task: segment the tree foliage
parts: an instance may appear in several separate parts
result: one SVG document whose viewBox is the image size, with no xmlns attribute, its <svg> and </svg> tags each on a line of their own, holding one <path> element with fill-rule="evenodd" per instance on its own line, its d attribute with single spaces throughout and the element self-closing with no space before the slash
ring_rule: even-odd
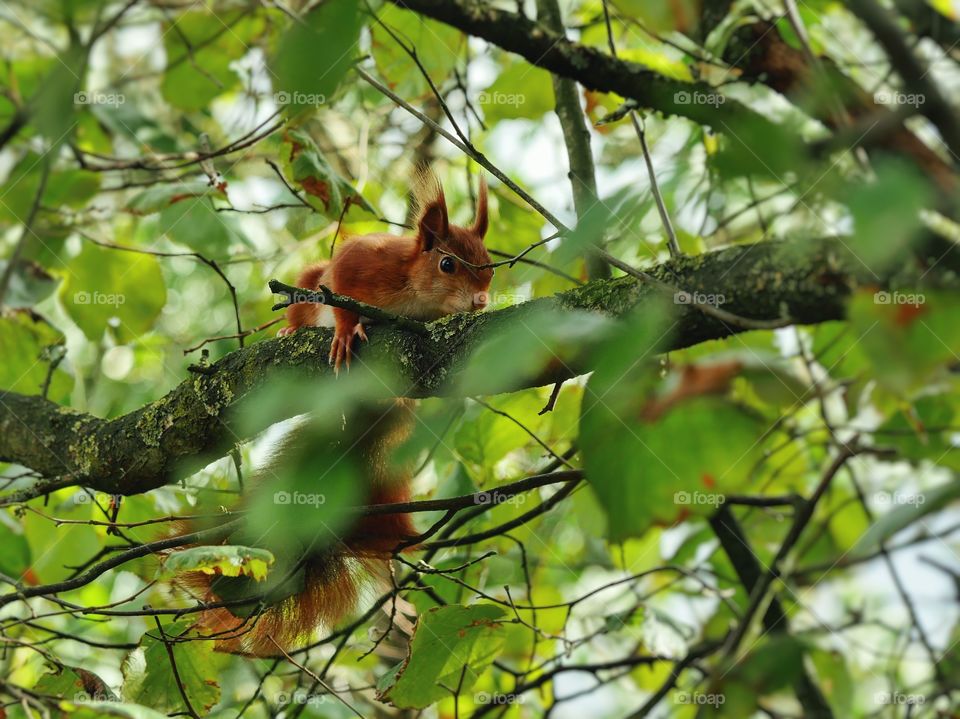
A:
<svg viewBox="0 0 960 719">
<path fill-rule="evenodd" d="M 0 10 L 0 607 L 0 716 L 237 717 L 457 716 L 952 717 L 958 701 L 960 332 L 956 8 L 948 2 L 858 0 L 851 2 L 548 0 L 515 4 L 457 0 L 318 0 L 292 3 L 47 0 Z M 442 180 L 454 222 L 472 219 L 480 174 L 491 183 L 489 246 L 497 264 L 487 312 L 421 324 L 400 320 L 375 323 L 351 373 L 335 379 L 325 363 L 331 332 L 312 328 L 280 340 L 271 278 L 291 285 L 303 266 L 327 258 L 344 236 L 408 228 L 412 169 L 430 163 Z M 387 398 L 419 397 L 414 430 L 395 459 L 415 469 L 412 516 L 423 537 L 364 593 L 355 616 L 274 659 L 225 655 L 193 624 L 201 605 L 175 578 L 184 570 L 214 575 L 220 596 L 247 617 L 303 588 L 298 555 L 334 544 L 357 517 L 391 511 L 366 505 L 354 450 L 329 440 Z M 274 476 L 258 471 L 287 421 L 299 415 L 309 441 Z"/>
</svg>

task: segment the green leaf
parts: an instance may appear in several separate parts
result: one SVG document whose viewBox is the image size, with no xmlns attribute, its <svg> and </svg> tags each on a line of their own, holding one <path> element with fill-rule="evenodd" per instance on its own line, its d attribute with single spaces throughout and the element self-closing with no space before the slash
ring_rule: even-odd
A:
<svg viewBox="0 0 960 719">
<path fill-rule="evenodd" d="M 486 120 L 492 124 L 504 119 L 517 119 L 521 118 L 534 120 L 553 110 L 556 102 L 554 94 L 551 74 L 547 71 L 524 62 L 516 61 L 507 66 L 490 86 L 480 94 L 478 99 Z"/>
<path fill-rule="evenodd" d="M 59 283 L 59 279 L 52 276 L 38 263 L 28 260 L 21 259 L 11 275 L 10 282 L 4 302 L 8 307 L 17 308 L 28 308 L 34 306 L 53 293 Z M 0 277 L 5 272 L 8 264 L 8 260 L 0 260 Z"/>
<path fill-rule="evenodd" d="M 251 247 L 250 241 L 241 230 L 235 218 L 226 213 L 217 212 L 211 202 L 212 194 L 198 196 L 190 195 L 179 198 L 174 198 L 166 208 L 160 211 L 158 227 L 158 231 L 173 241 L 182 244 L 207 256 L 221 257 L 227 254 L 235 246 Z"/>
<path fill-rule="evenodd" d="M 905 288 L 901 290 L 862 291 L 854 294 L 848 305 L 848 319 L 857 343 L 861 345 L 862 355 L 880 385 L 897 396 L 905 398 L 922 391 L 933 381 L 946 379 L 948 367 L 956 361 L 956 348 L 960 347 L 960 324 L 956 321 L 960 308 L 960 297 L 955 293 L 928 290 L 923 292 Z"/>
<path fill-rule="evenodd" d="M 450 26 L 388 3 L 378 12 L 378 19 L 385 25 L 409 48 L 414 50 L 426 73 L 437 87 L 442 86 L 453 70 L 464 43 L 464 35 Z M 412 58 L 380 23 L 372 23 L 371 28 L 373 57 L 379 73 L 386 79 L 389 86 L 406 99 L 414 101 L 418 98 L 433 94 L 430 86 Z"/>
<path fill-rule="evenodd" d="M 840 199 L 848 205 L 854 221 L 854 235 L 846 245 L 858 260 L 879 276 L 885 276 L 898 265 L 922 230 L 920 211 L 931 202 L 932 194 L 929 183 L 913 163 L 887 158 L 881 158 L 873 164 L 876 181 L 850 186 L 844 183 Z"/>
<path fill-rule="evenodd" d="M 82 703 L 74 709 L 70 710 L 70 716 L 76 719 L 101 719 L 105 717 L 118 717 L 122 719 L 168 719 L 167 715 L 145 706 L 130 703 L 107 701 L 95 701 Z"/>
<path fill-rule="evenodd" d="M 28 215 L 33 204 L 40 184 L 43 158 L 33 153 L 27 153 L 12 171 L 0 195 L 0 219 L 12 223 L 21 224 Z M 49 207 L 79 209 L 86 205 L 96 194 L 100 185 L 100 178 L 96 173 L 75 169 L 54 169 L 50 172 L 43 196 L 43 205 Z"/>
<path fill-rule="evenodd" d="M 0 317 L 0 356 L 4 357 L 0 365 L 0 388 L 25 394 L 39 394 L 49 372 L 49 360 L 56 348 L 62 349 L 64 336 L 38 316 L 26 311 L 15 311 Z M 72 378 L 58 368 L 52 375 L 48 398 L 61 402 L 67 395 L 72 385 Z"/>
<path fill-rule="evenodd" d="M 276 78 L 277 99 L 279 103 L 295 110 L 315 107 L 330 101 L 356 55 L 360 29 L 363 23 L 356 0 L 330 0 L 316 7 L 305 17 L 291 23 L 290 27 L 278 41 L 277 48 L 270 66 Z"/>
<path fill-rule="evenodd" d="M 608 534 L 611 542 L 642 535 L 655 523 L 670 524 L 690 514 L 708 515 L 724 501 L 724 495 L 742 487 L 760 453 L 758 443 L 767 425 L 722 395 L 724 387 L 740 365 L 706 365 L 699 371 L 701 380 L 716 374 L 716 385 L 700 389 L 685 370 L 661 379 L 653 356 L 663 339 L 665 310 L 632 316 L 630 323 L 599 349 L 595 356 L 596 369 L 587 386 L 582 403 L 580 437 L 587 476 L 609 519 Z"/>
<path fill-rule="evenodd" d="M 533 392 L 523 392 L 489 398 L 486 403 L 510 417 L 500 415 L 478 404 L 470 406 L 454 437 L 456 451 L 464 459 L 475 464 L 480 471 L 493 473 L 493 467 L 509 453 L 531 442 L 531 438 L 511 417 L 523 422 L 529 430 L 537 434 L 541 420 L 537 415 L 544 402 Z"/>
<path fill-rule="evenodd" d="M 642 26 L 658 33 L 668 33 L 674 31 L 685 33 L 694 28 L 700 16 L 701 10 L 701 3 L 694 0 L 672 0 L 668 2 L 650 2 L 646 0 L 617 0 L 616 5 L 621 11 L 641 22 Z"/>
<path fill-rule="evenodd" d="M 124 679 L 123 690 L 123 699 L 152 707 L 161 712 L 182 712 L 186 710 L 183 698 L 178 690 L 178 682 L 174 675 L 167 645 L 149 633 L 141 638 L 140 647 L 127 656 L 122 667 Z M 169 645 L 183 691 L 195 710 L 204 715 L 220 700 L 220 686 L 217 675 L 219 669 L 226 661 L 225 655 L 214 653 L 213 641 L 199 640 L 173 642 Z M 189 620 L 176 624 L 165 626 L 164 631 L 168 638 L 179 638 L 190 624 Z"/>
<path fill-rule="evenodd" d="M 375 215 L 374 207 L 345 179 L 337 173 L 327 161 L 314 141 L 305 131 L 292 130 L 287 133 L 290 145 L 289 160 L 286 168 L 296 184 L 300 185 L 308 195 L 310 203 L 320 212 L 330 217 L 339 218 L 346 205 L 359 207 Z"/>
<path fill-rule="evenodd" d="M 580 311 L 561 311 L 543 302 L 540 306 L 526 305 L 522 319 L 512 321 L 515 309 L 508 307 L 499 314 L 498 320 L 503 324 L 472 353 L 460 380 L 461 389 L 464 394 L 486 394 L 492 391 L 501 392 L 512 385 L 521 386 L 525 380 L 542 375 L 558 357 L 571 357 L 598 339 L 610 326 L 610 320 L 600 314 Z M 508 364 L 501 360 L 506 356 L 511 357 Z"/>
<path fill-rule="evenodd" d="M 30 567 L 32 558 L 28 541 L 22 530 L 19 534 L 4 523 L 0 523 L 0 544 L 3 548 L 3 552 L 0 552 L 0 573 L 19 581 Z"/>
<path fill-rule="evenodd" d="M 180 183 L 155 185 L 131 198 L 127 204 L 127 211 L 137 215 L 146 215 L 159 212 L 184 199 L 225 195 L 221 191 L 211 187 L 208 182 L 196 180 Z"/>
<path fill-rule="evenodd" d="M 895 508 L 878 518 L 852 549 L 849 554 L 854 557 L 870 555 L 879 549 L 880 545 L 902 530 L 912 525 L 922 518 L 939 510 L 960 498 L 960 481 L 954 480 L 922 493 L 902 495 L 896 493 L 889 495 L 887 500 L 896 504 Z"/>
<path fill-rule="evenodd" d="M 112 327 L 115 334 L 125 342 L 133 339 L 150 330 L 166 302 L 166 288 L 158 260 L 155 256 L 104 248 L 86 243 L 78 256 L 70 260 L 68 277 L 60 289 L 59 298 L 67 313 L 91 341 L 99 341 L 108 326 Z"/>
<path fill-rule="evenodd" d="M 40 693 L 58 697 L 75 704 L 85 704 L 90 702 L 109 701 L 115 701 L 116 697 L 104 680 L 97 675 L 87 670 L 77 667 L 63 666 L 60 670 L 43 675 L 37 683 L 35 690 Z"/>
<path fill-rule="evenodd" d="M 76 95 L 82 85 L 83 79 L 81 75 L 87 62 L 87 48 L 76 44 L 72 44 L 58 56 L 58 62 L 54 65 L 35 96 L 31 98 L 31 103 L 36 125 L 41 134 L 55 144 L 60 144 L 68 139 L 76 125 L 76 114 L 77 102 L 81 100 Z"/>
<path fill-rule="evenodd" d="M 490 604 L 477 604 L 472 606 L 452 605 L 433 608 L 420 616 L 410 646 L 407 659 L 378 682 L 378 698 L 401 708 L 424 708 L 439 700 L 450 696 L 459 687 L 461 691 L 469 690 L 494 659 L 498 656 L 505 641 L 505 631 L 500 621 L 506 613 L 503 607 Z"/>
<path fill-rule="evenodd" d="M 214 578 L 210 584 L 210 589 L 218 598 L 232 604 L 229 611 L 238 617 L 247 618 L 256 615 L 262 606 L 273 606 L 306 590 L 306 570 L 296 565 L 296 558 L 301 554 L 289 551 L 289 545 L 281 555 L 281 560 L 270 574 L 263 582 L 248 576 L 233 577 L 221 575 Z"/>
<path fill-rule="evenodd" d="M 181 14 L 171 23 L 163 25 L 163 36 L 167 59 L 167 67 L 161 86 L 164 99 L 173 106 L 186 111 L 205 110 L 214 98 L 238 85 L 240 77 L 229 67 L 231 63 L 244 55 L 263 27 L 262 20 L 236 12 L 221 14 L 202 11 L 189 11 Z"/>
<path fill-rule="evenodd" d="M 284 560 L 291 556 L 303 556 L 305 552 L 319 552 L 338 541 L 353 516 L 347 509 L 362 504 L 365 498 L 362 489 L 365 485 L 359 474 L 361 442 L 365 430 L 384 415 L 385 408 L 375 407 L 370 416 L 349 414 L 343 428 L 331 427 L 321 420 L 300 425 L 284 445 L 284 453 L 262 471 L 272 480 L 253 491 L 243 530 L 230 538 L 232 543 L 269 549 L 277 558 L 278 566 L 270 575 L 282 574 Z"/>
<path fill-rule="evenodd" d="M 957 400 L 953 394 L 940 395 L 921 397 L 912 406 L 898 412 L 879 427 L 876 432 L 885 446 L 895 447 L 903 457 L 917 462 L 930 461 L 955 470 L 960 470 L 960 448 L 950 438 L 956 431 L 955 419 L 957 411 Z"/>
<path fill-rule="evenodd" d="M 817 672 L 819 679 L 819 684 L 822 688 L 837 716 L 851 716 L 855 692 L 855 684 L 846 659 L 840 652 L 815 649 L 809 652 L 809 656 Z"/>
<path fill-rule="evenodd" d="M 244 546 L 218 545 L 216 546 L 199 546 L 173 552 L 164 559 L 164 567 L 167 572 L 174 574 L 189 571 L 198 571 L 208 574 L 233 577 L 246 576 L 258 581 L 266 578 L 268 569 L 274 562 L 274 556 L 268 551 Z"/>
<path fill-rule="evenodd" d="M 750 716 L 756 708 L 759 700 L 768 695 L 791 685 L 802 675 L 805 646 L 799 639 L 785 635 L 767 635 L 759 646 L 753 649 L 728 672 L 718 690 L 718 696 L 724 700 L 715 704 L 720 711 L 713 716 L 735 717 Z"/>
</svg>

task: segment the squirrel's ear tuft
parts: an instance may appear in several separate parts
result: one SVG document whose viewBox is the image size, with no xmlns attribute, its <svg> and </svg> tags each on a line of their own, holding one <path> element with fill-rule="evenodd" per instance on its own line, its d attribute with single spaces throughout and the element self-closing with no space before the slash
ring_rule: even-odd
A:
<svg viewBox="0 0 960 719">
<path fill-rule="evenodd" d="M 420 242 L 422 251 L 431 251 L 436 244 L 444 242 L 447 238 L 449 225 L 448 214 L 443 190 L 436 176 L 428 168 L 420 168 L 416 178 L 414 195 L 418 206 L 417 222 L 418 238 Z"/>
<path fill-rule="evenodd" d="M 476 215 L 472 229 L 473 233 L 482 240 L 485 236 L 488 228 L 488 200 L 487 202 L 488 190 L 485 178 L 481 175 L 479 184 L 478 195 L 476 210 Z"/>
</svg>

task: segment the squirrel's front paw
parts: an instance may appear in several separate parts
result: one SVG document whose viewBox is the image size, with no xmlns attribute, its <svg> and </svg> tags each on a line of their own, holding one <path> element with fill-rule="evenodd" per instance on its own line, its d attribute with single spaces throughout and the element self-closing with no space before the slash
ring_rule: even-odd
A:
<svg viewBox="0 0 960 719">
<path fill-rule="evenodd" d="M 352 341 L 355 335 L 364 341 L 367 341 L 367 337 L 363 329 L 362 325 L 358 323 L 352 329 L 345 332 L 336 331 L 331 345 L 329 359 L 329 363 L 334 366 L 335 374 L 339 374 L 340 368 L 343 363 L 349 371 L 350 366 Z"/>
<path fill-rule="evenodd" d="M 277 334 L 278 337 L 282 337 L 290 335 L 294 333 L 299 328 L 294 326 L 285 326 L 278 331 Z"/>
</svg>

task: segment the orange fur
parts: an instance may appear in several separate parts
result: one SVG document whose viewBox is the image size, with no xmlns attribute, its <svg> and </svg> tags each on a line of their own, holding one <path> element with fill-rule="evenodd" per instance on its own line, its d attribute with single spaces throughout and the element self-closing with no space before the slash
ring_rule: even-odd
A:
<svg viewBox="0 0 960 719">
<path fill-rule="evenodd" d="M 342 294 L 400 315 L 428 321 L 453 313 L 483 309 L 493 269 L 473 267 L 491 262 L 483 241 L 487 228 L 487 187 L 481 179 L 476 218 L 469 229 L 450 224 L 442 188 L 431 173 L 422 173 L 415 193 L 418 201 L 417 233 L 409 236 L 374 234 L 350 238 L 341 243 L 331 261 L 309 266 L 298 277 L 298 286 L 316 290 L 321 283 Z M 245 620 L 224 608 L 203 611 L 197 625 L 217 640 L 217 650 L 261 656 L 279 655 L 275 642 L 285 649 L 307 641 L 319 626 L 331 627 L 343 619 L 357 604 L 364 589 L 379 584 L 388 576 L 392 554 L 419 534 L 409 514 L 389 514 L 362 517 L 343 537 L 338 547 L 306 558 L 306 589 Z M 414 400 L 400 399 L 363 407 L 347 424 L 362 430 L 356 443 L 339 439 L 358 462 L 368 483 L 367 502 L 374 505 L 410 501 L 410 471 L 395 466 L 390 455 L 409 437 L 413 426 Z M 339 369 L 342 361 L 349 365 L 353 336 L 366 337 L 357 314 L 334 307 L 335 334 L 329 359 Z M 280 334 L 289 334 L 302 326 L 322 324 L 330 309 L 318 304 L 300 303 L 287 308 L 288 325 Z M 202 601 L 217 601 L 209 575 L 193 573 L 179 578 L 178 583 Z M 441 271 L 441 262 L 452 254 L 453 272 Z"/>
<path fill-rule="evenodd" d="M 340 244 L 328 265 L 310 267 L 301 276 L 301 285 L 314 290 L 322 274 L 323 282 L 335 292 L 402 316 L 428 321 L 453 313 L 483 309 L 493 272 L 491 268 L 476 268 L 490 263 L 490 257 L 483 243 L 488 224 L 486 182 L 481 181 L 475 222 L 468 228 L 449 224 L 444 191 L 431 173 L 421 174 L 416 190 L 418 209 L 416 235 L 398 236 L 380 233 L 348 238 Z M 338 371 L 343 363 L 349 367 L 354 336 L 367 339 L 358 314 L 341 308 L 333 308 L 335 332 L 329 357 Z M 320 305 L 307 306 L 300 304 L 288 308 L 288 326 L 280 332 L 288 334 L 303 325 L 317 325 L 323 309 Z M 449 273 L 439 269 L 445 256 L 454 256 L 454 271 Z"/>
</svg>

